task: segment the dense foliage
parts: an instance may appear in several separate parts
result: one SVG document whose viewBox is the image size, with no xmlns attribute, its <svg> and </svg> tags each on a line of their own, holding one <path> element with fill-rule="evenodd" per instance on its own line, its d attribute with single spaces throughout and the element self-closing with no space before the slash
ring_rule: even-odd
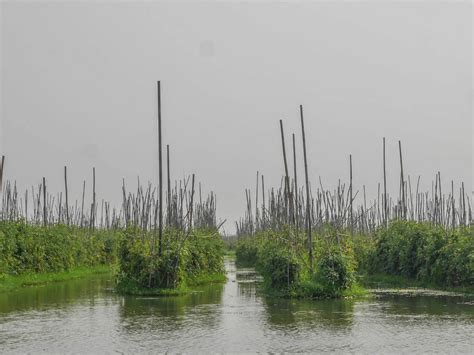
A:
<svg viewBox="0 0 474 355">
<path fill-rule="evenodd" d="M 238 264 L 254 265 L 264 278 L 267 289 L 284 296 L 315 298 L 335 297 L 349 294 L 349 290 L 355 285 L 355 268 L 356 264 L 350 244 L 346 243 L 339 243 L 335 234 L 328 231 L 324 234 L 324 238 L 315 243 L 313 247 L 317 262 L 312 273 L 310 268 L 303 236 L 292 235 L 289 230 L 277 232 L 273 231 L 261 232 L 254 236 L 240 239 L 237 246 L 236 255 Z"/>
<path fill-rule="evenodd" d="M 364 275 L 392 275 L 444 287 L 461 286 L 474 287 L 474 227 L 464 227 L 453 230 L 447 230 L 442 227 L 429 224 L 410 221 L 394 221 L 386 228 L 380 228 L 375 235 L 364 235 L 339 232 L 328 227 L 315 233 L 313 237 L 313 253 L 316 260 L 312 274 L 308 265 L 307 250 L 303 236 L 290 235 L 288 230 L 258 232 L 255 236 L 240 238 L 237 246 L 236 255 L 238 263 L 255 266 L 265 279 L 265 284 L 273 291 L 278 290 L 282 295 L 302 297 L 336 297 L 352 294 L 351 288 L 358 292 L 356 280 Z"/>
<path fill-rule="evenodd" d="M 379 230 L 376 236 L 376 245 L 374 250 L 372 271 L 381 271 L 387 274 L 403 276 L 444 286 L 474 286 L 474 229 L 465 227 L 455 230 L 445 230 L 441 227 L 423 223 L 397 221 L 392 223 L 388 228 Z"/>
<path fill-rule="evenodd" d="M 79 267 L 85 267 L 113 263 L 116 259 L 117 242 L 120 237 L 120 233 L 109 231 L 92 231 L 59 225 L 44 227 L 34 226 L 20 222 L 5 222 L 0 222 L 0 274 L 7 274 L 14 275 L 30 273 L 56 272 L 67 271 Z"/>
<path fill-rule="evenodd" d="M 221 281 L 225 279 L 223 258 L 224 250 L 224 244 L 217 231 L 213 230 L 199 230 L 185 235 L 183 231 L 167 230 L 163 235 L 163 243 L 165 247 L 160 256 L 156 246 L 156 239 L 153 232 L 145 233 L 138 229 L 130 228 L 125 232 L 126 237 L 121 240 L 119 252 L 118 290 L 124 293 L 140 294 L 153 293 L 160 293 L 164 290 L 180 289 L 190 284 L 195 284 L 210 278 Z"/>
</svg>

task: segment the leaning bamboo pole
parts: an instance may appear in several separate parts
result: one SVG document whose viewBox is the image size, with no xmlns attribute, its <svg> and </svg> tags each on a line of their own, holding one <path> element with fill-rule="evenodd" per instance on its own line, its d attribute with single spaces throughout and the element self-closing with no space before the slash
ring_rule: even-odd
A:
<svg viewBox="0 0 474 355">
<path fill-rule="evenodd" d="M 300 105 L 300 114 L 302 133 L 303 154 L 304 158 L 305 179 L 306 189 L 306 221 L 307 237 L 309 256 L 310 269 L 313 273 L 313 251 L 312 244 L 311 223 L 310 196 L 309 182 L 308 171 L 307 157 L 306 144 L 304 122 L 303 111 L 303 107 L 304 106 Z"/>
<path fill-rule="evenodd" d="M 2 157 L 0 165 L 0 192 L 2 192 L 3 184 L 3 177 L 4 169 L 5 159 L 5 155 L 2 155 Z"/>
<path fill-rule="evenodd" d="M 281 119 L 280 120 L 280 130 L 281 132 L 282 150 L 284 164 L 285 176 L 285 197 L 287 213 L 287 216 L 290 216 L 292 212 L 292 204 L 290 194 L 289 177 L 287 160 L 285 142 L 284 136 L 283 123 Z M 289 222 L 292 222 L 290 218 Z"/>
</svg>

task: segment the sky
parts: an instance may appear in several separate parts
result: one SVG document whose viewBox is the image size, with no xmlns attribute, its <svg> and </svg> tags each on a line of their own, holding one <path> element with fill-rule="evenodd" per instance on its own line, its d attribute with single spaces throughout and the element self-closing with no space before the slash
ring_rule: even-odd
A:
<svg viewBox="0 0 474 355">
<path fill-rule="evenodd" d="M 227 219 L 224 229 L 233 234 L 233 222 L 244 214 L 246 188 L 255 189 L 256 171 L 264 174 L 266 187 L 279 186 L 284 169 L 282 159 L 279 120 L 283 120 L 289 155 L 292 133 L 296 133 L 299 181 L 303 181 L 299 104 L 304 107 L 310 181 L 317 185 L 320 176 L 325 187 L 335 187 L 338 180 L 348 181 L 350 153 L 353 157 L 355 191 L 366 184 L 368 194 L 373 197 L 382 178 L 382 137 L 387 139 L 388 187 L 396 192 L 399 176 L 398 139 L 402 142 L 405 172 L 415 179 L 421 174 L 422 187 L 428 188 L 438 170 L 447 189 L 453 179 L 456 187 L 464 180 L 468 192 L 473 186 L 473 10 L 471 1 L 428 2 L 424 1 L 242 2 L 74 2 L 44 1 L 24 2 L 2 1 L 1 6 L 1 108 L 0 153 L 6 155 L 5 178 L 16 181 L 20 189 L 39 184 L 44 175 L 51 191 L 62 191 L 63 166 L 68 165 L 71 194 L 79 198 L 83 179 L 87 180 L 87 193 L 91 188 L 92 166 L 97 168 L 97 196 L 120 206 L 122 177 L 130 188 L 135 186 L 137 178 L 156 183 L 158 174 L 156 81 L 161 80 L 162 93 L 163 141 L 170 146 L 172 180 L 195 173 L 204 190 L 217 193 L 219 220 Z"/>
</svg>

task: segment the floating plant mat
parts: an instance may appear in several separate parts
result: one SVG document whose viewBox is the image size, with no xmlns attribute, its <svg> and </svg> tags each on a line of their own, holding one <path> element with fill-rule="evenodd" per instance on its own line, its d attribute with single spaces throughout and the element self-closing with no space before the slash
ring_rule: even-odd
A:
<svg viewBox="0 0 474 355">
<path fill-rule="evenodd" d="M 443 297 L 447 296 L 454 297 L 473 297 L 473 295 L 469 295 L 457 292 L 452 291 L 438 290 L 423 288 L 419 288 L 413 287 L 415 288 L 405 288 L 401 289 L 391 288 L 376 289 L 372 289 L 371 292 L 376 295 L 394 295 L 412 297 L 420 296 Z"/>
</svg>

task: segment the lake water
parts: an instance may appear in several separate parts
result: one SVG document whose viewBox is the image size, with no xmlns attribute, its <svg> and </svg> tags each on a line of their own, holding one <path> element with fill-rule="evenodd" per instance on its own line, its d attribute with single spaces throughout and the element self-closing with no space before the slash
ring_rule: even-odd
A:
<svg viewBox="0 0 474 355">
<path fill-rule="evenodd" d="M 190 295 L 165 298 L 119 296 L 111 291 L 112 283 L 111 275 L 100 275 L 87 279 L 71 281 L 24 289 L 14 292 L 0 294 L 0 353 L 74 353 L 201 352 L 322 352 L 329 351 L 353 353 L 474 353 L 474 300 L 458 296 L 409 294 L 403 295 L 381 292 L 369 299 L 313 301 L 274 299 L 266 297 L 256 287 L 257 277 L 251 269 L 238 269 L 232 260 L 225 260 L 229 278 L 225 284 L 202 287 Z"/>
</svg>

